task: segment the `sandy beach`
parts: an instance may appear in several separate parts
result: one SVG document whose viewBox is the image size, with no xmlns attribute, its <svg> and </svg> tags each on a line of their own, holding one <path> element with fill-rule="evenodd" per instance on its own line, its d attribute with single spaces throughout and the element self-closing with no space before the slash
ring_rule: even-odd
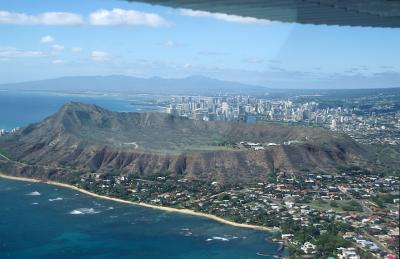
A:
<svg viewBox="0 0 400 259">
<path fill-rule="evenodd" d="M 237 227 L 254 229 L 257 230 L 268 231 L 272 232 L 277 230 L 269 227 L 248 224 L 243 224 L 229 221 L 217 216 L 209 214 L 198 212 L 188 209 L 180 209 L 162 206 L 159 206 L 143 203 L 128 201 L 122 199 L 105 196 L 90 192 L 74 186 L 66 184 L 53 181 L 42 181 L 34 179 L 23 177 L 19 177 L 11 176 L 4 174 L 0 173 L 0 178 L 22 181 L 37 183 L 42 183 L 49 184 L 71 189 L 90 196 L 98 198 L 132 205 L 145 207 L 170 212 L 177 213 L 181 213 L 189 215 L 198 216 L 207 218 L 226 224 Z"/>
</svg>

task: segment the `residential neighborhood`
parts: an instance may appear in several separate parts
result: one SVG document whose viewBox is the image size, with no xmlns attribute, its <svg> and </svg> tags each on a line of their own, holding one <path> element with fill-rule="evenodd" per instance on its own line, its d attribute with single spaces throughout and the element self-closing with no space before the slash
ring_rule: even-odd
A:
<svg viewBox="0 0 400 259">
<path fill-rule="evenodd" d="M 138 175 L 116 176 L 95 175 L 91 174 L 82 177 L 77 185 L 82 188 L 101 194 L 117 197 L 133 201 L 178 208 L 185 208 L 218 216 L 235 222 L 266 226 L 270 228 L 275 242 L 280 242 L 287 247 L 291 255 L 307 255 L 313 258 L 336 256 L 336 258 L 395 258 L 399 251 L 399 181 L 397 176 L 376 176 L 357 168 L 343 168 L 341 173 L 334 175 L 323 175 L 310 172 L 296 175 L 285 172 L 277 172 L 271 175 L 267 181 L 245 186 L 238 185 L 228 186 L 215 182 L 209 183 L 188 179 L 178 179 L 168 174 L 143 177 Z"/>
</svg>

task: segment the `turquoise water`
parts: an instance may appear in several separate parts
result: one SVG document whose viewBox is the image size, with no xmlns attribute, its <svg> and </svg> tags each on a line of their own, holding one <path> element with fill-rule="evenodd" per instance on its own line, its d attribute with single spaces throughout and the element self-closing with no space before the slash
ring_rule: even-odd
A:
<svg viewBox="0 0 400 259">
<path fill-rule="evenodd" d="M 0 179 L 0 258 L 194 258 L 268 258 L 255 255 L 259 252 L 276 255 L 279 246 L 270 241 L 270 236 L 265 232 L 234 227 L 204 218 L 160 211 L 103 200 L 84 195 L 71 190 L 44 184 L 23 182 Z M 64 103 L 71 100 L 97 104 L 115 111 L 143 111 L 160 109 L 155 106 L 142 105 L 141 100 L 147 97 L 123 98 L 119 97 L 33 94 L 0 91 L 0 128 L 10 129 L 19 126 L 24 126 L 42 119 L 57 111 Z M 135 99 L 133 106 L 131 100 Z"/>
</svg>

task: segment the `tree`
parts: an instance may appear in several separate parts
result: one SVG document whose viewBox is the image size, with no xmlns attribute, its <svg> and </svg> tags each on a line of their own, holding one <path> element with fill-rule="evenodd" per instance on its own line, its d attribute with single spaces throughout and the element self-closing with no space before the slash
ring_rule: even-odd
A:
<svg viewBox="0 0 400 259">
<path fill-rule="evenodd" d="M 334 200 L 330 202 L 330 206 L 336 208 L 338 207 L 338 205 L 337 201 Z"/>
</svg>

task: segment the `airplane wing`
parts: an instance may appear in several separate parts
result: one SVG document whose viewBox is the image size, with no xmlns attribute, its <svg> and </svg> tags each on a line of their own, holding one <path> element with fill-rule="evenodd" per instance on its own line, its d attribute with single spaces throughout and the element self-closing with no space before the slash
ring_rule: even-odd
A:
<svg viewBox="0 0 400 259">
<path fill-rule="evenodd" d="M 134 0 L 134 2 L 142 2 L 176 8 L 180 8 L 211 12 L 221 13 L 284 22 L 321 25 L 363 26 L 374 27 L 385 27 L 400 28 L 400 0 Z"/>
</svg>

